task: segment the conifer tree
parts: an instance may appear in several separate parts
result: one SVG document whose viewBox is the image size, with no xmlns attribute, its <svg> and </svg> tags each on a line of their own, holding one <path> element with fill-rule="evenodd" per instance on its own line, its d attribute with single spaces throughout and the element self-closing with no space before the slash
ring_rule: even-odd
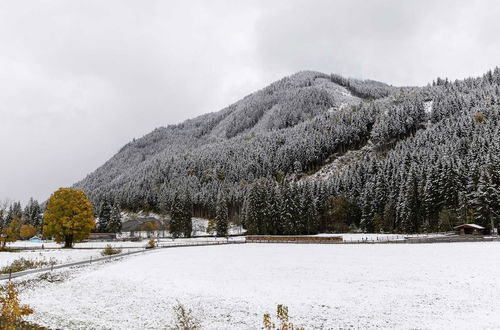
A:
<svg viewBox="0 0 500 330">
<path fill-rule="evenodd" d="M 109 199 L 107 197 L 102 200 L 100 205 L 99 208 L 97 230 L 99 232 L 107 232 L 109 225 L 111 217 L 112 206 Z"/>
<path fill-rule="evenodd" d="M 11 222 L 12 220 L 16 219 L 21 220 L 23 217 L 23 213 L 22 209 L 21 204 L 20 202 L 13 202 L 9 207 L 6 218 L 6 222 L 7 224 Z"/>
<path fill-rule="evenodd" d="M 497 188 L 492 185 L 491 178 L 487 170 L 484 167 L 481 171 L 477 186 L 477 189 L 475 193 L 472 201 L 474 218 L 479 225 L 483 226 L 492 230 L 491 225 L 493 219 L 496 218 L 496 210 L 498 209 L 497 192 L 498 192 Z"/>
<path fill-rule="evenodd" d="M 120 233 L 121 231 L 122 225 L 122 221 L 121 212 L 117 204 L 118 203 L 114 203 L 111 210 L 110 219 L 106 231 L 112 233 Z"/>
<path fill-rule="evenodd" d="M 170 208 L 170 219 L 171 217 L 170 223 L 169 230 L 172 237 L 176 238 L 180 237 L 183 232 L 183 224 L 184 212 L 182 200 L 181 200 L 179 195 L 175 194 L 173 198 L 172 204 Z"/>
<path fill-rule="evenodd" d="M 404 189 L 402 197 L 402 206 L 401 217 L 402 221 L 401 225 L 401 229 L 403 232 L 410 233 L 418 232 L 420 228 L 421 214 L 421 208 L 419 200 L 418 189 L 418 184 L 415 173 L 413 169 L 411 169 L 408 176 Z"/>
<path fill-rule="evenodd" d="M 430 172 L 426 179 L 422 199 L 423 211 L 428 229 L 432 231 L 438 231 L 439 213 L 441 209 L 442 205 L 442 200 L 439 194 L 439 184 L 438 180 L 437 171 L 431 166 Z"/>
<path fill-rule="evenodd" d="M 29 224 L 37 228 L 40 228 L 42 224 L 42 213 L 41 208 L 37 200 L 30 198 L 30 199 L 25 207 L 23 214 L 24 223 Z"/>
<path fill-rule="evenodd" d="M 216 235 L 220 237 L 227 236 L 228 230 L 228 223 L 229 219 L 227 203 L 226 197 L 222 191 L 220 191 L 217 197 L 216 218 Z"/>
<path fill-rule="evenodd" d="M 184 199 L 182 205 L 182 230 L 184 237 L 188 238 L 191 237 L 192 233 L 192 202 L 190 194 L 187 191 L 184 196 Z"/>
</svg>

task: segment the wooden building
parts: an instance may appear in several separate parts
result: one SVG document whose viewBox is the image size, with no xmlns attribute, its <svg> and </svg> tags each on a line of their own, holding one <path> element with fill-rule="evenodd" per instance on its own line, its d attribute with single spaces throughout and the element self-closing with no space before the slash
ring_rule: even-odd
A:
<svg viewBox="0 0 500 330">
<path fill-rule="evenodd" d="M 463 225 L 455 226 L 454 229 L 458 234 L 463 235 L 474 235 L 483 234 L 483 232 L 485 228 L 476 224 L 461 224 Z"/>
</svg>

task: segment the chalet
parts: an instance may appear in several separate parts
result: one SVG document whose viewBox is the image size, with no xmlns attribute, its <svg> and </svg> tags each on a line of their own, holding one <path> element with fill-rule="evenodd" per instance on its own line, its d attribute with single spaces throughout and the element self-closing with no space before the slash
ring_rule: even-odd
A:
<svg viewBox="0 0 500 330">
<path fill-rule="evenodd" d="M 454 229 L 458 234 L 463 235 L 473 235 L 482 234 L 485 228 L 476 224 L 461 224 L 463 225 L 455 226 Z"/>
</svg>

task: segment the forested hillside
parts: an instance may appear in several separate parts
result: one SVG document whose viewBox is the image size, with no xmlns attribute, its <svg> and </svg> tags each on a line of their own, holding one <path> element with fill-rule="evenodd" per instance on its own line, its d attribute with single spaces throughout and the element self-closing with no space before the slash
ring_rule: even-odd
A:
<svg viewBox="0 0 500 330">
<path fill-rule="evenodd" d="M 499 119 L 500 95 L 500 72 L 498 68 L 480 77 L 451 82 L 440 78 L 425 87 L 398 88 L 374 81 L 363 81 L 314 72 L 301 72 L 276 82 L 218 112 L 207 114 L 180 124 L 157 129 L 151 133 L 126 145 L 111 160 L 74 186 L 86 191 L 97 206 L 107 199 L 124 209 L 171 212 L 173 201 L 185 200 L 195 215 L 212 218 L 226 214 L 232 222 L 242 222 L 250 233 L 275 234 L 310 234 L 326 231 L 345 231 L 356 228 L 372 231 L 420 232 L 425 231 L 448 230 L 458 223 L 475 222 L 491 229 L 491 219 L 497 226 L 499 218 L 500 154 Z"/>
</svg>

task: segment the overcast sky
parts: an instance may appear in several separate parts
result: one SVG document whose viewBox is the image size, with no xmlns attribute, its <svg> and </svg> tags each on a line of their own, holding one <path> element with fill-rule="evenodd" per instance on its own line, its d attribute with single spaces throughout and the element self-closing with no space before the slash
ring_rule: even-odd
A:
<svg viewBox="0 0 500 330">
<path fill-rule="evenodd" d="M 479 75 L 500 64 L 500 23 L 500 1 L 315 1 L 311 0 L 257 1 L 167 1 L 59 0 L 15 1 L 1 0 L 0 9 L 0 199 L 8 198 L 24 202 L 31 196 L 43 201 L 58 187 L 71 185 L 101 165 L 130 140 L 141 136 L 160 126 L 179 122 L 206 112 L 216 111 L 275 80 L 300 70 L 313 70 L 379 80 L 395 85 L 424 85 L 439 76 L 453 79 Z"/>
</svg>

